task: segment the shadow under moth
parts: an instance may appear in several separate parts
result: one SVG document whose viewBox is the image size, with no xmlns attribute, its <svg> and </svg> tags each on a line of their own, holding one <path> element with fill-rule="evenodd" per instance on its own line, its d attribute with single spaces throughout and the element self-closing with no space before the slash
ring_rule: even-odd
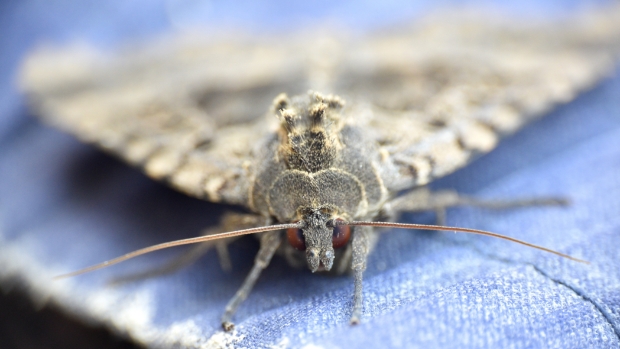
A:
<svg viewBox="0 0 620 349">
<path fill-rule="evenodd" d="M 477 156 L 492 150 L 500 139 L 560 103 L 567 102 L 611 72 L 620 46 L 620 11 L 616 10 L 586 13 L 556 22 L 520 22 L 475 16 L 440 15 L 399 29 L 357 36 L 324 32 L 276 37 L 227 37 L 220 40 L 197 35 L 176 36 L 143 46 L 127 48 L 110 53 L 79 45 L 62 48 L 42 48 L 27 57 L 19 82 L 41 119 L 142 169 L 150 177 L 188 195 L 205 200 L 244 206 L 247 214 L 226 214 L 220 227 L 203 236 L 149 247 L 61 277 L 80 274 L 163 248 L 199 242 L 218 248 L 225 266 L 225 242 L 240 235 L 260 233 L 260 246 L 253 268 L 224 311 L 221 323 L 226 330 L 233 329 L 232 317 L 274 255 L 279 253 L 292 265 L 333 273 L 352 272 L 355 282 L 351 323 L 358 323 L 362 314 L 362 278 L 367 258 L 377 239 L 376 227 L 457 231 L 497 236 L 577 260 L 562 253 L 476 229 L 392 223 L 401 212 L 435 210 L 441 225 L 447 207 L 462 205 L 505 207 L 563 203 L 553 199 L 487 202 L 448 191 L 430 192 L 425 185 L 462 167 Z"/>
</svg>

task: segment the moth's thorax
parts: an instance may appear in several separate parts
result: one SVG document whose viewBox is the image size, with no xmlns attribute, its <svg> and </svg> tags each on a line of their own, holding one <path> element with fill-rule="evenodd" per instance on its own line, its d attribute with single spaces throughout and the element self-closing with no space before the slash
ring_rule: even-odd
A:
<svg viewBox="0 0 620 349">
<path fill-rule="evenodd" d="M 267 140 L 264 147 L 255 154 L 255 175 L 250 190 L 250 205 L 259 213 L 270 216 L 283 223 L 301 219 L 300 208 L 334 207 L 338 214 L 352 219 L 366 216 L 385 201 L 387 192 L 384 186 L 376 164 L 379 155 L 372 141 L 366 138 L 362 132 L 342 115 L 344 103 L 338 96 L 322 96 L 316 92 L 290 98 L 283 94 L 277 97 L 274 102 L 274 111 L 281 121 L 279 129 Z"/>
<path fill-rule="evenodd" d="M 307 225 L 303 232 L 306 241 L 308 261 L 317 260 L 310 255 L 317 252 L 321 261 L 324 254 L 330 254 L 332 237 L 331 230 L 326 227 L 327 220 L 339 218 L 346 219 L 372 218 L 387 199 L 387 193 L 377 165 L 379 154 L 373 142 L 351 122 L 355 116 L 344 117 L 344 102 L 337 96 L 322 96 L 316 92 L 290 98 L 280 94 L 274 101 L 274 112 L 281 120 L 279 129 L 266 140 L 265 145 L 255 155 L 255 173 L 249 193 L 251 207 L 262 215 L 273 217 L 280 222 L 304 221 Z"/>
<path fill-rule="evenodd" d="M 314 173 L 332 168 L 337 157 L 343 146 L 339 134 L 344 124 L 339 112 L 343 106 L 343 102 L 337 97 L 322 97 L 316 94 L 311 96 L 316 101 L 302 102 L 292 106 L 285 95 L 280 95 L 274 102 L 274 106 L 280 114 L 281 122 L 279 132 L 279 140 L 278 157 L 284 160 L 289 170 L 297 170 L 309 173 Z"/>
</svg>

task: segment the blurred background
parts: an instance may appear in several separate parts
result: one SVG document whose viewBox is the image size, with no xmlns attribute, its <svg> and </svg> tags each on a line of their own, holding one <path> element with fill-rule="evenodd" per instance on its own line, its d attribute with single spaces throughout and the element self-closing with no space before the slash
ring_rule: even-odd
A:
<svg viewBox="0 0 620 349">
<path fill-rule="evenodd" d="M 606 1 L 550 0 L 546 1 L 528 0 L 515 2 L 495 1 L 311 1 L 198 1 L 194 0 L 144 1 L 127 1 L 113 0 L 96 2 L 27 0 L 9 1 L 0 3 L 0 162 L 7 166 L 9 159 L 20 155 L 10 154 L 10 149 L 21 137 L 22 131 L 38 123 L 31 116 L 24 99 L 14 85 L 21 60 L 33 47 L 43 44 L 63 44 L 79 41 L 88 42 L 104 49 L 131 42 L 142 41 L 163 34 L 181 31 L 202 31 L 215 35 L 230 31 L 249 32 L 256 35 L 290 32 L 323 23 L 339 26 L 360 33 L 393 26 L 411 21 L 442 8 L 478 8 L 485 11 L 494 11 L 526 19 L 541 19 L 559 17 L 612 2 Z M 78 347 L 101 348 L 131 348 L 135 345 L 110 334 L 105 329 L 97 328 L 64 314 L 52 305 L 32 304 L 19 281 L 3 280 L 0 286 L 0 348 L 59 348 Z M 45 214 L 46 210 L 30 205 L 36 197 L 23 194 L 22 187 L 0 185 L 0 228 L 10 234 L 28 225 L 29 214 Z M 99 159 L 108 163 L 115 162 L 102 155 Z"/>
</svg>

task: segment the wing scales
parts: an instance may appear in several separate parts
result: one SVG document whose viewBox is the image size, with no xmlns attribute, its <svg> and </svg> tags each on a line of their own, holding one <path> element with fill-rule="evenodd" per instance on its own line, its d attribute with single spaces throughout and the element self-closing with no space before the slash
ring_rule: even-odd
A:
<svg viewBox="0 0 620 349">
<path fill-rule="evenodd" d="M 247 189 L 252 176 L 252 154 L 267 134 L 275 129 L 275 118 L 265 117 L 273 98 L 282 91 L 292 95 L 318 86 L 345 97 L 351 121 L 367 129 L 382 149 L 385 172 L 392 191 L 426 183 L 466 165 L 475 155 L 493 150 L 501 135 L 513 132 L 557 103 L 567 102 L 611 71 L 620 41 L 620 10 L 588 14 L 564 23 L 527 24 L 480 18 L 446 16 L 433 18 L 404 30 L 377 34 L 360 38 L 330 35 L 319 38 L 315 35 L 254 40 L 230 39 L 219 42 L 192 37 L 177 38 L 142 48 L 133 48 L 110 56 L 79 46 L 62 50 L 40 50 L 29 57 L 23 70 L 21 84 L 45 120 L 140 167 L 152 178 L 165 181 L 187 194 L 208 200 L 247 205 Z"/>
</svg>

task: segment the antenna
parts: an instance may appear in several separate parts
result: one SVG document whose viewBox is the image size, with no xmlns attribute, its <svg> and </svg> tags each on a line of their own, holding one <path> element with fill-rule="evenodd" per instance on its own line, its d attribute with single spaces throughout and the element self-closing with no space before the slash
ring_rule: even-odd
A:
<svg viewBox="0 0 620 349">
<path fill-rule="evenodd" d="M 294 229 L 303 229 L 306 225 L 301 221 L 296 223 L 272 225 L 209 235 L 172 241 L 155 245 L 134 251 L 113 259 L 85 268 L 72 272 L 56 276 L 54 279 L 61 279 L 79 275 L 107 267 L 136 257 L 142 255 L 156 251 L 177 246 L 199 243 L 225 238 L 277 230 Z M 484 235 L 502 239 L 557 255 L 564 258 L 581 263 L 590 264 L 588 261 L 582 260 L 560 252 L 514 238 L 499 234 L 487 231 L 475 229 L 456 227 L 432 225 L 383 222 L 330 220 L 327 225 L 331 227 L 340 226 L 366 226 L 403 229 L 433 230 L 448 231 Z"/>
</svg>

